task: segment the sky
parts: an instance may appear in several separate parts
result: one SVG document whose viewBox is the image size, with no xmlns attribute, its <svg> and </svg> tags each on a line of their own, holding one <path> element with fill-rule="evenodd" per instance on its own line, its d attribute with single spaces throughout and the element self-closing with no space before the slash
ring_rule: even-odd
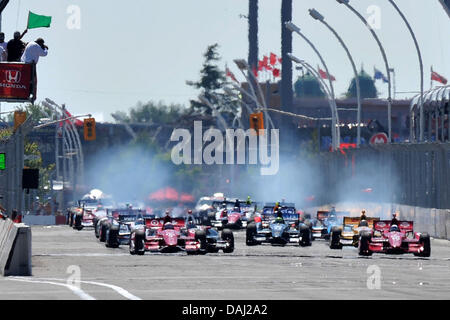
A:
<svg viewBox="0 0 450 320">
<path fill-rule="evenodd" d="M 110 114 L 118 110 L 127 111 L 139 102 L 160 101 L 188 106 L 190 99 L 195 99 L 200 92 L 186 85 L 186 80 L 198 81 L 205 51 L 210 44 L 219 43 L 220 67 L 224 70 L 226 64 L 240 80 L 245 81 L 232 61 L 238 58 L 248 59 L 248 23 L 244 16 L 248 14 L 248 0 L 127 0 L 13 0 L 4 11 L 2 18 L 2 29 L 8 41 L 16 30 L 23 31 L 26 27 L 28 11 L 52 17 L 52 27 L 29 30 L 23 40 L 27 42 L 42 36 L 49 48 L 49 56 L 40 59 L 38 66 L 38 102 L 48 97 L 60 104 L 64 103 L 72 114 L 91 113 L 99 121 L 113 121 Z M 383 60 L 375 41 L 360 20 L 344 6 L 333 0 L 293 0 L 293 21 L 321 52 L 332 75 L 336 76 L 335 91 L 339 97 L 346 91 L 353 75 L 350 63 L 344 51 L 329 30 L 309 16 L 308 9 L 314 8 L 324 15 L 328 23 L 334 27 L 347 45 L 358 67 L 373 75 L 374 66 L 385 73 Z M 352 0 L 351 4 L 364 16 L 377 24 L 376 31 L 385 48 L 390 67 L 396 70 L 396 88 L 398 92 L 418 92 L 420 87 L 419 66 L 414 44 L 403 21 L 387 0 Z M 408 19 L 417 37 L 422 52 L 425 71 L 425 90 L 430 88 L 430 67 L 450 80 L 450 43 L 448 39 L 450 20 L 438 0 L 395 0 Z M 280 18 L 281 0 L 259 0 L 259 55 L 281 54 L 281 27 Z M 293 54 L 316 66 L 320 63 L 314 53 L 300 37 L 293 34 Z M 387 97 L 387 85 L 377 81 L 377 87 L 383 97 Z M 2 111 L 13 110 L 17 103 L 1 103 Z M 412 97 L 415 93 L 401 93 L 396 98 Z M 294 80 L 300 71 L 294 70 Z"/>
</svg>

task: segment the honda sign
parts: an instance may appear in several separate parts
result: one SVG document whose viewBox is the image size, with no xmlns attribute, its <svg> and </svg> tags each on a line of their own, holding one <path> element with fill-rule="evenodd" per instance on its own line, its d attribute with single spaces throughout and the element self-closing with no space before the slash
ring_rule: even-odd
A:
<svg viewBox="0 0 450 320">
<path fill-rule="evenodd" d="M 8 62 L 0 62 L 0 101 L 19 102 L 25 102 L 29 101 L 33 103 L 36 98 L 36 88 L 35 65 L 31 64 Z"/>
</svg>

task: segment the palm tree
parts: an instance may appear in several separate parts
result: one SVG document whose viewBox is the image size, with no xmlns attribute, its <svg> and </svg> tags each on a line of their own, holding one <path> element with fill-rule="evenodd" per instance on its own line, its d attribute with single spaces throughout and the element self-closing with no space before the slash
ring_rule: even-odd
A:
<svg viewBox="0 0 450 320">
<path fill-rule="evenodd" d="M 281 47 L 282 61 L 281 84 L 281 103 L 286 111 L 292 112 L 293 102 L 292 74 L 292 62 L 286 54 L 292 52 L 292 34 L 285 26 L 285 22 L 292 21 L 292 0 L 282 0 L 281 11 L 281 16 L 282 32 L 281 36 L 282 38 Z"/>
</svg>

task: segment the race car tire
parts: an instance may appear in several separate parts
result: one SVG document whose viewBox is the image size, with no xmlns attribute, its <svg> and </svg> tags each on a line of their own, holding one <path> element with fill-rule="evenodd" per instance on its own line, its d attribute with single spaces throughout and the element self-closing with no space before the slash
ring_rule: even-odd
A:
<svg viewBox="0 0 450 320">
<path fill-rule="evenodd" d="M 135 234 L 134 240 L 130 241 L 130 245 L 129 246 L 130 250 L 130 254 L 135 255 L 135 254 L 140 255 L 144 255 L 145 253 L 144 246 L 145 238 L 145 234 L 143 230 L 136 230 L 138 231 L 134 231 L 134 236 Z"/>
<path fill-rule="evenodd" d="M 106 235 L 107 227 L 106 222 L 108 221 L 104 221 L 102 222 L 101 223 L 100 228 L 99 241 L 101 242 L 105 242 L 106 240 Z"/>
<path fill-rule="evenodd" d="M 70 227 L 73 227 L 73 213 L 69 212 L 69 217 L 68 222 Z"/>
<path fill-rule="evenodd" d="M 234 237 L 233 232 L 229 229 L 224 229 L 222 232 L 221 236 L 222 240 L 226 241 L 229 245 L 228 247 L 223 249 L 223 252 L 226 253 L 232 253 L 234 250 Z"/>
<path fill-rule="evenodd" d="M 431 253 L 431 250 L 430 237 L 428 233 L 424 233 L 419 236 L 419 241 L 424 247 L 424 251 L 418 254 L 421 257 L 430 257 Z"/>
<path fill-rule="evenodd" d="M 253 223 L 248 224 L 246 230 L 246 245 L 248 246 L 252 246 L 257 245 L 257 243 L 254 239 L 254 235 L 255 236 L 257 232 L 256 223 L 252 222 Z"/>
<path fill-rule="evenodd" d="M 198 253 L 206 253 L 207 248 L 206 231 L 204 230 L 196 230 L 195 233 L 195 240 L 199 242 L 200 246 L 200 252 Z"/>
<path fill-rule="evenodd" d="M 302 239 L 301 240 L 299 243 L 301 247 L 307 246 L 311 246 L 311 234 L 309 226 L 308 226 L 304 224 L 302 225 L 300 225 L 300 235 Z"/>
<path fill-rule="evenodd" d="M 372 255 L 372 251 L 370 251 L 369 246 L 371 235 L 371 234 L 366 232 L 362 234 L 361 235 L 359 242 L 358 250 L 358 254 L 362 256 L 370 256 Z"/>
<path fill-rule="evenodd" d="M 105 242 L 105 246 L 111 248 L 115 248 L 119 247 L 118 234 L 119 231 L 117 227 L 113 226 L 107 230 Z"/>
<path fill-rule="evenodd" d="M 93 220 L 94 233 L 97 239 L 99 237 L 98 234 L 97 230 L 98 218 L 96 217 L 94 217 Z"/>
<path fill-rule="evenodd" d="M 329 241 L 329 245 L 330 249 L 342 249 L 342 244 L 341 246 L 340 241 L 341 231 L 339 227 L 333 227 L 330 236 Z"/>
<path fill-rule="evenodd" d="M 80 214 L 76 214 L 78 215 L 75 215 L 74 225 L 73 228 L 79 231 L 83 229 L 82 222 L 82 215 Z"/>
</svg>

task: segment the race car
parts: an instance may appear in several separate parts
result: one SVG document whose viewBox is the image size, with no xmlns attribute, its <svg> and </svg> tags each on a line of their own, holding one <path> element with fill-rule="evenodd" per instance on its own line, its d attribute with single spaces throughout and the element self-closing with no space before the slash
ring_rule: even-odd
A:
<svg viewBox="0 0 450 320">
<path fill-rule="evenodd" d="M 362 232 L 360 236 L 358 250 L 360 255 L 365 256 L 369 256 L 375 253 L 397 254 L 412 253 L 416 256 L 425 257 L 429 257 L 431 254 L 430 236 L 426 233 L 413 232 L 413 221 L 398 221 L 398 224 L 391 224 L 392 221 L 388 220 L 382 220 L 380 221 L 375 221 L 373 229 L 369 232 Z"/>
<path fill-rule="evenodd" d="M 217 252 L 221 250 L 225 253 L 230 253 L 234 251 L 234 237 L 232 231 L 228 229 L 224 229 L 221 234 L 215 229 L 210 227 L 198 226 L 194 224 L 185 225 L 185 220 L 182 218 L 173 218 L 171 222 L 164 224 L 164 218 L 156 218 L 154 219 L 146 219 L 144 224 L 138 225 L 132 230 L 131 235 L 129 249 L 131 254 L 143 255 L 145 251 L 154 252 L 175 252 L 184 251 L 188 254 L 205 254 L 209 252 Z"/>
<path fill-rule="evenodd" d="M 247 227 L 248 219 L 247 215 L 251 215 L 251 211 L 248 205 L 245 204 L 245 201 L 239 201 L 239 206 L 236 206 L 236 201 L 231 201 L 227 200 L 222 202 L 214 214 L 209 214 L 210 221 L 210 225 L 219 229 L 219 230 L 224 228 L 237 229 L 243 228 Z"/>
<path fill-rule="evenodd" d="M 380 220 L 381 218 L 367 217 L 363 220 L 359 217 L 344 217 L 342 226 L 334 226 L 330 234 L 329 243 L 330 249 L 342 249 L 343 246 L 351 246 L 358 247 L 360 234 L 363 232 L 370 232 L 373 227 L 375 222 Z"/>
<path fill-rule="evenodd" d="M 303 246 L 311 246 L 311 235 L 310 226 L 299 219 L 299 215 L 296 211 L 294 206 L 285 206 L 281 207 L 282 217 L 276 217 L 273 205 L 266 205 L 263 209 L 261 216 L 255 217 L 254 222 L 249 223 L 246 229 L 246 245 L 251 246 L 265 243 L 269 243 L 273 245 L 285 245 L 289 243 L 294 243 Z"/>
<path fill-rule="evenodd" d="M 324 239 L 328 238 L 328 234 L 326 225 L 324 224 L 324 220 L 328 218 L 329 214 L 329 211 L 317 211 L 317 215 L 315 219 L 312 220 L 312 238 L 315 239 Z"/>
<path fill-rule="evenodd" d="M 130 234 L 136 223 L 146 218 L 154 218 L 154 215 L 147 215 L 144 210 L 127 208 L 125 209 L 119 209 L 107 210 L 105 216 L 100 219 L 95 228 L 96 234 L 101 242 L 105 242 L 106 247 L 116 248 L 122 245 L 128 245 L 130 240 Z"/>
</svg>

